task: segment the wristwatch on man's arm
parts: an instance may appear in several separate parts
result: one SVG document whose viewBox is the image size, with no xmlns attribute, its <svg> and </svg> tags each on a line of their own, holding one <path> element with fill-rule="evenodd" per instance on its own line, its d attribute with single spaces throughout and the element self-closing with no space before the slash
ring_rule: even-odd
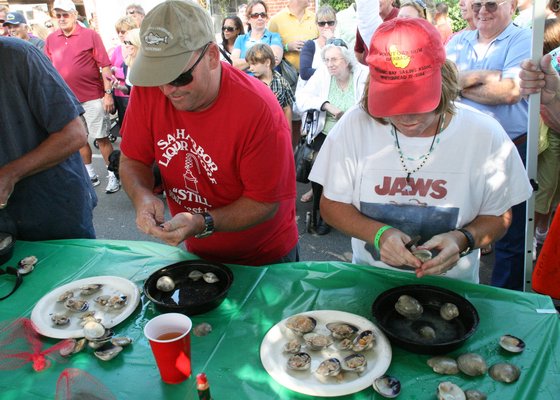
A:
<svg viewBox="0 0 560 400">
<path fill-rule="evenodd" d="M 207 212 L 202 212 L 204 213 L 199 213 L 204 219 L 205 228 L 202 232 L 195 235 L 195 239 L 196 237 L 198 239 L 207 237 L 214 233 L 214 221 L 211 215 Z"/>
<path fill-rule="evenodd" d="M 463 228 L 456 229 L 456 231 L 458 231 L 462 233 L 465 237 L 467 241 L 467 246 L 464 250 L 459 253 L 460 257 L 463 257 L 469 254 L 474 250 L 475 246 L 475 240 L 472 234 L 467 230 Z"/>
</svg>

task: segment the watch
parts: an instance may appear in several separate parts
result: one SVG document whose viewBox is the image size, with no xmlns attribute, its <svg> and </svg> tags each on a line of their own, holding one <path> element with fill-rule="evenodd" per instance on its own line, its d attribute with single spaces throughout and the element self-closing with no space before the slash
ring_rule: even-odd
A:
<svg viewBox="0 0 560 400">
<path fill-rule="evenodd" d="M 112 90 L 110 89 L 106 89 L 104 90 L 105 94 L 112 94 Z"/>
<path fill-rule="evenodd" d="M 475 246 L 475 241 L 473 236 L 468 230 L 462 228 L 458 229 L 455 230 L 460 232 L 466 237 L 467 241 L 467 246 L 463 251 L 459 253 L 460 257 L 463 257 L 469 254 L 474 250 Z"/>
<path fill-rule="evenodd" d="M 204 219 L 205 227 L 204 231 L 200 233 L 195 235 L 195 239 L 196 237 L 198 239 L 207 237 L 214 233 L 214 221 L 211 215 L 207 212 L 200 213 L 200 215 L 202 215 Z"/>
</svg>

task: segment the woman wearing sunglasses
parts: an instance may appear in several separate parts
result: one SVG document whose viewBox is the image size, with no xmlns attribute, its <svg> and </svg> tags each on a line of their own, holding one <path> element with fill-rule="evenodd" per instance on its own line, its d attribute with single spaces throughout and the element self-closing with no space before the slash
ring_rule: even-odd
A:
<svg viewBox="0 0 560 400">
<path fill-rule="evenodd" d="M 221 54 L 221 59 L 230 63 L 232 63 L 231 54 L 234 48 L 234 44 L 238 36 L 244 34 L 243 22 L 241 20 L 238 16 L 228 16 L 223 19 L 222 24 L 222 31 L 221 35 L 222 39 L 222 42 L 219 46 Z"/>
<path fill-rule="evenodd" d="M 248 3 L 246 10 L 247 16 L 249 23 L 250 29 L 245 35 L 239 35 L 235 42 L 231 58 L 235 67 L 248 72 L 249 65 L 245 59 L 246 53 L 248 49 L 257 43 L 264 43 L 270 45 L 273 51 L 276 59 L 277 66 L 283 58 L 282 40 L 279 34 L 274 32 L 270 32 L 266 27 L 268 20 L 267 8 L 266 3 L 262 0 L 253 0 Z"/>
<path fill-rule="evenodd" d="M 320 110 L 317 132 L 320 132 L 314 137 L 308 137 L 308 142 L 316 153 L 319 151 L 327 135 L 346 111 L 359 102 L 362 96 L 369 70 L 356 62 L 353 53 L 341 39 L 329 39 L 326 44 L 321 50 L 322 63 L 311 77 L 304 87 L 296 93 L 296 100 L 299 110 Z M 319 202 L 322 192 L 322 185 L 312 182 L 313 209 L 311 225 L 315 227 L 315 232 L 319 235 L 324 235 L 330 233 L 330 227 L 320 218 L 316 218 L 319 208 Z"/>
</svg>

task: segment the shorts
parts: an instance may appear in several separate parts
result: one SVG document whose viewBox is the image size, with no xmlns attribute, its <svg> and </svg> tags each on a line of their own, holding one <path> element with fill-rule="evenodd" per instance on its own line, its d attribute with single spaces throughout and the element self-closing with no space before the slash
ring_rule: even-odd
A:
<svg viewBox="0 0 560 400">
<path fill-rule="evenodd" d="M 560 134 L 549 129 L 548 134 L 548 147 L 538 156 L 537 173 L 537 178 L 539 185 L 539 189 L 535 195 L 535 202 L 534 207 L 536 212 L 543 214 L 547 214 L 556 207 L 560 198 Z"/>
<path fill-rule="evenodd" d="M 81 103 L 85 111 L 83 116 L 85 120 L 89 136 L 90 134 L 95 139 L 105 138 L 109 136 L 110 130 L 110 117 L 103 107 L 103 99 L 99 98 Z"/>
</svg>

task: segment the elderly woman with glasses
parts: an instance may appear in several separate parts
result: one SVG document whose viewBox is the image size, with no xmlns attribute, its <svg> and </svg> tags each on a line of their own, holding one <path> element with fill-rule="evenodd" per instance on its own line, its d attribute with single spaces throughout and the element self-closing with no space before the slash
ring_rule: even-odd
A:
<svg viewBox="0 0 560 400">
<path fill-rule="evenodd" d="M 266 27 L 268 19 L 267 8 L 266 3 L 262 0 L 253 0 L 248 3 L 246 10 L 246 14 L 249 22 L 250 29 L 246 34 L 238 36 L 235 42 L 231 58 L 235 67 L 244 71 L 248 72 L 249 65 L 245 58 L 247 50 L 257 43 L 264 43 L 269 45 L 272 49 L 274 53 L 277 65 L 281 62 L 283 55 L 282 40 L 279 34 L 275 32 L 270 32 Z"/>
<path fill-rule="evenodd" d="M 362 97 L 368 73 L 367 68 L 357 63 L 351 51 L 342 39 L 329 39 L 321 51 L 323 63 L 310 78 L 305 86 L 296 93 L 296 102 L 300 110 L 320 110 L 317 128 L 318 133 L 315 137 L 311 134 L 307 137 L 308 142 L 317 153 L 319 151 L 327 135 L 346 111 L 359 102 Z M 323 186 L 312 182 L 313 200 L 313 211 L 311 224 L 315 226 L 316 234 L 324 235 L 330 232 L 330 227 L 323 222 L 322 218 L 316 219 Z"/>
<path fill-rule="evenodd" d="M 221 54 L 221 59 L 224 61 L 228 61 L 231 65 L 232 61 L 231 58 L 231 54 L 234 48 L 235 41 L 239 35 L 244 35 L 245 32 L 243 27 L 243 23 L 241 19 L 237 16 L 228 16 L 223 19 L 222 23 L 221 34 L 222 41 L 219 47 Z"/>
<path fill-rule="evenodd" d="M 427 19 L 426 7 L 425 3 L 421 0 L 415 0 L 411 1 L 402 2 L 398 13 L 398 18 L 420 18 Z"/>
</svg>

